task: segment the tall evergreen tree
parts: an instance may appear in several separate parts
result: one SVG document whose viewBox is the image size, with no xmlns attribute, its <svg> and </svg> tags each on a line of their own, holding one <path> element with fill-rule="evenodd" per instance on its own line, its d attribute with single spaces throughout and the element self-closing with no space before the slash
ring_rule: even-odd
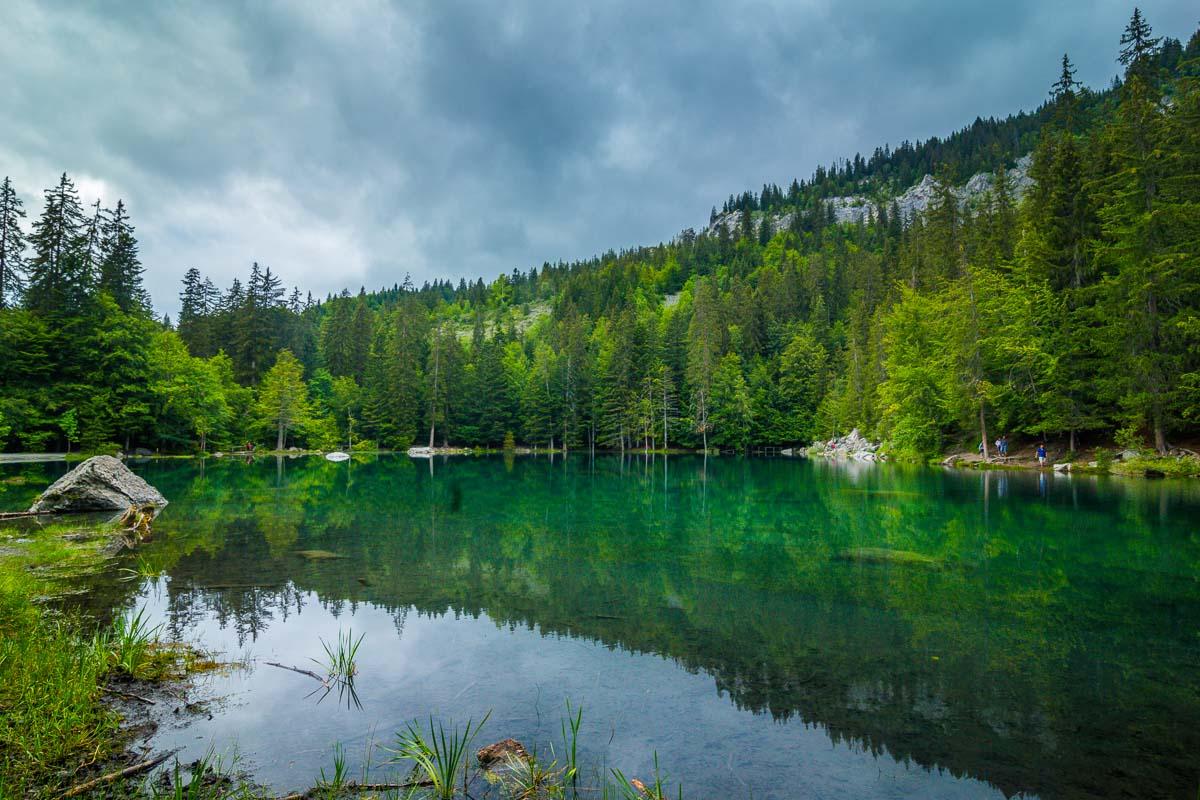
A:
<svg viewBox="0 0 1200 800">
<path fill-rule="evenodd" d="M 138 254 L 138 245 L 123 201 L 118 200 L 116 207 L 106 215 L 101 225 L 101 258 L 99 264 L 99 289 L 112 297 L 124 313 L 147 314 L 151 304 L 142 282 L 143 269 Z"/>
<path fill-rule="evenodd" d="M 18 299 L 23 288 L 26 265 L 25 258 L 25 239 L 21 225 L 26 215 L 21 201 L 12 185 L 10 178 L 6 176 L 0 186 L 0 311 Z"/>
<path fill-rule="evenodd" d="M 89 288 L 83 236 L 85 229 L 84 218 L 77 191 L 67 175 L 63 173 L 57 185 L 45 191 L 45 206 L 28 239 L 34 253 L 27 266 L 28 277 L 25 298 L 26 307 L 40 314 L 69 314 L 81 311 L 86 301 Z"/>
</svg>

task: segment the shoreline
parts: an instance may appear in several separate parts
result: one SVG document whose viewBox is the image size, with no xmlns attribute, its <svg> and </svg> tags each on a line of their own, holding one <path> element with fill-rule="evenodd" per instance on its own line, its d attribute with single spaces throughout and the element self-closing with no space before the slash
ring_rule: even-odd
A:
<svg viewBox="0 0 1200 800">
<path fill-rule="evenodd" d="M 785 451 L 736 453 L 714 449 L 708 451 L 679 448 L 631 449 L 627 450 L 553 449 L 520 446 L 512 449 L 475 447 L 413 447 L 406 450 L 377 449 L 349 451 L 350 458 L 392 455 L 420 459 L 437 457 L 534 456 L 602 455 L 607 456 L 741 456 L 761 458 L 812 459 L 866 463 L 923 463 L 928 466 L 961 470 L 1047 472 L 1059 474 L 1102 475 L 1156 479 L 1168 477 L 1200 478 L 1200 457 L 1187 451 L 1180 454 L 1162 456 L 1144 451 L 1117 453 L 1102 451 L 1105 457 L 1066 459 L 1063 451 L 1052 452 L 1043 466 L 1039 464 L 1031 449 L 1018 451 L 1005 458 L 994 456 L 984 459 L 977 453 L 957 450 L 923 461 L 888 458 L 884 452 L 870 458 L 855 458 L 849 455 L 820 452 L 809 448 L 797 448 L 792 452 Z M 120 457 L 132 463 L 162 460 L 244 460 L 265 457 L 323 457 L 334 451 L 289 449 L 285 450 L 258 450 L 252 453 L 236 452 L 134 454 Z M 0 467 L 52 463 L 76 463 L 96 454 L 86 453 L 0 453 Z"/>
</svg>

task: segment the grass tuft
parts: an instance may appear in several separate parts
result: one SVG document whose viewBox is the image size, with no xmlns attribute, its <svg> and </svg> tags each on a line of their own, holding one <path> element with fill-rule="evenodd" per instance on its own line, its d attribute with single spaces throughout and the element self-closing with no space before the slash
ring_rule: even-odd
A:
<svg viewBox="0 0 1200 800">
<path fill-rule="evenodd" d="M 476 726 L 469 719 L 462 733 L 456 728 L 448 733 L 445 727 L 439 722 L 436 728 L 431 717 L 429 721 L 428 735 L 415 721 L 408 724 L 406 729 L 397 733 L 397 747 L 391 750 L 396 756 L 393 760 L 408 760 L 414 762 L 414 771 L 429 785 L 434 796 L 440 800 L 452 800 L 455 796 L 458 775 L 461 769 L 464 785 L 467 779 L 468 760 L 467 756 L 471 743 L 490 716 L 490 710 Z"/>
</svg>

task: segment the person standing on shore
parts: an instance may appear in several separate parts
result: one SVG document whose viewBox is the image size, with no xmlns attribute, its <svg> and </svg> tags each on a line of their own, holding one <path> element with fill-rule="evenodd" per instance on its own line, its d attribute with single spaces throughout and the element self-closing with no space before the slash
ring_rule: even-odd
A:
<svg viewBox="0 0 1200 800">
<path fill-rule="evenodd" d="M 1045 443 L 1040 443 L 1037 448 L 1036 454 L 1039 464 L 1039 466 L 1044 467 L 1046 462 L 1047 454 Z"/>
</svg>

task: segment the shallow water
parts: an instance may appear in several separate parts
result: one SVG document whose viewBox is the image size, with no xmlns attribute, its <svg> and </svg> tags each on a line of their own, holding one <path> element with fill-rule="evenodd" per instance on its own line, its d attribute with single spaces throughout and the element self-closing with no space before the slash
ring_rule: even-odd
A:
<svg viewBox="0 0 1200 800">
<path fill-rule="evenodd" d="M 384 744 L 410 719 L 465 720 L 492 713 L 479 744 L 510 735 L 545 753 L 558 744 L 567 699 L 584 708 L 584 760 L 646 778 L 654 761 L 691 797 L 1197 797 L 1200 775 L 1200 490 L 1196 483 L 953 471 L 760 459 L 479 458 L 417 461 L 401 456 L 333 464 L 318 458 L 145 462 L 134 467 L 172 500 L 132 563 L 164 577 L 128 584 L 128 606 L 145 606 L 176 635 L 251 661 L 249 668 L 211 677 L 203 692 L 216 700 L 187 726 L 164 725 L 157 744 L 184 747 L 188 758 L 237 746 L 245 765 L 280 790 L 306 786 L 332 764 L 332 743 L 341 742 L 356 770 L 372 741 Z M 356 685 L 360 708 L 332 694 L 318 703 L 312 679 L 265 665 L 267 659 L 309 668 L 327 641 L 350 629 L 364 636 Z M 0 467 L 0 476 L 28 475 L 26 486 L 0 485 L 0 508 L 19 507 L 64 465 Z M 900 562 L 861 547 L 920 554 Z M 315 549 L 338 558 L 306 558 Z"/>
</svg>

